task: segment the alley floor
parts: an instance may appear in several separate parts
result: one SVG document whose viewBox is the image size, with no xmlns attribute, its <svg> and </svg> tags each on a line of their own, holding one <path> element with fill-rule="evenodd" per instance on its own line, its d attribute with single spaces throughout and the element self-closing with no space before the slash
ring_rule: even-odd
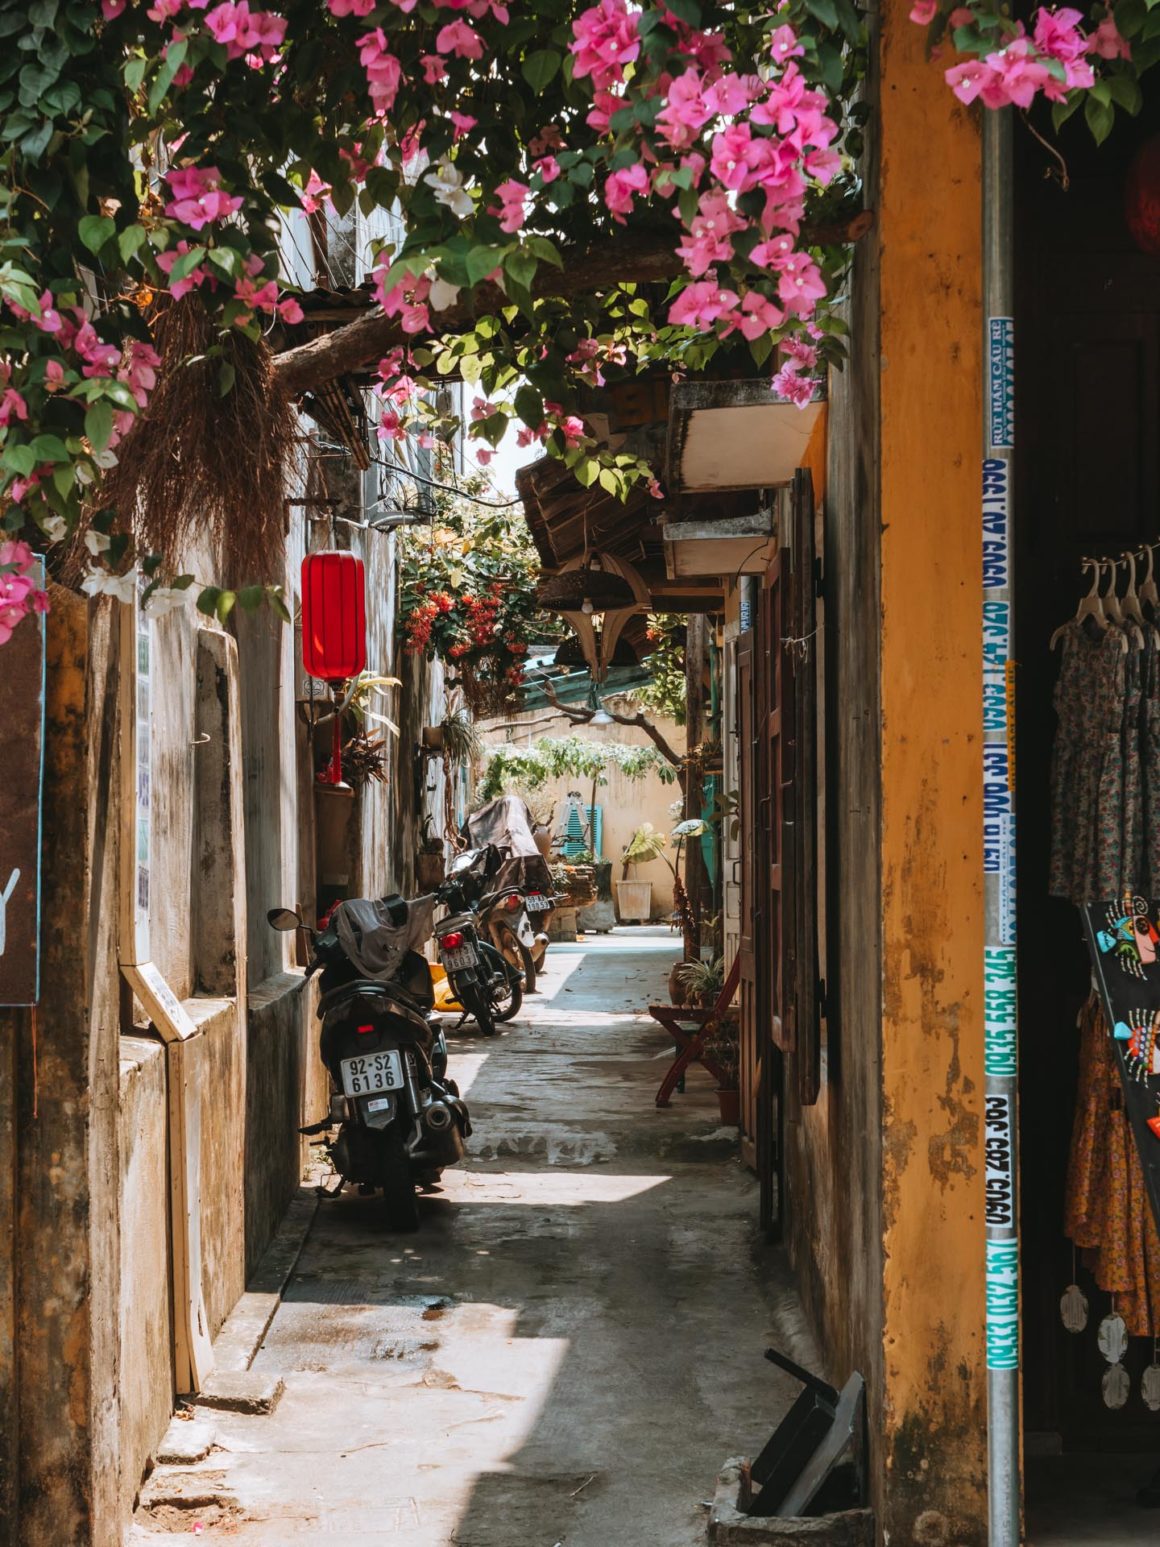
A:
<svg viewBox="0 0 1160 1547">
<path fill-rule="evenodd" d="M 214 1428 L 214 1448 L 197 1466 L 155 1470 L 132 1528 L 131 1542 L 278 1544 L 319 1537 L 358 1547 L 401 1539 L 422 1547 L 689 1547 L 702 1542 L 717 1469 L 730 1454 L 756 1454 L 797 1389 L 761 1357 L 767 1345 L 811 1356 L 777 1252 L 758 1242 L 756 1184 L 738 1162 L 736 1133 L 721 1128 L 711 1081 L 698 1069 L 667 1112 L 656 1111 L 653 1096 L 673 1049 L 642 1008 L 661 999 L 678 944 L 668 930 L 627 930 L 550 947 L 540 992 L 495 1040 L 464 1034 L 453 1045 L 453 1070 L 471 1107 L 475 1128 L 468 1159 L 424 1202 L 421 1232 L 411 1237 L 386 1236 L 377 1225 L 375 1199 L 323 1199 L 279 1308 L 252 1362 L 252 1372 L 283 1379 L 285 1392 L 269 1415 L 197 1411 Z"/>
</svg>

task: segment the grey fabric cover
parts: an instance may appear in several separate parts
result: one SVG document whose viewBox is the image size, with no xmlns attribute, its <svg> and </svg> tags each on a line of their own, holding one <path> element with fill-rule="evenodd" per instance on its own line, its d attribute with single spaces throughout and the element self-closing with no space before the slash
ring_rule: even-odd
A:
<svg viewBox="0 0 1160 1547">
<path fill-rule="evenodd" d="M 518 887 L 523 890 L 540 890 L 549 895 L 553 890 L 549 866 L 540 853 L 533 835 L 531 813 L 525 801 L 517 795 L 503 795 L 493 799 L 467 818 L 464 830 L 473 849 L 492 843 L 498 848 L 506 860 L 492 882 L 492 888 Z"/>
<path fill-rule="evenodd" d="M 353 899 L 341 903 L 336 910 L 335 925 L 340 943 L 357 972 L 365 978 L 388 981 L 395 975 L 406 953 L 412 950 L 419 951 L 431 936 L 436 899 L 434 894 L 409 901 L 406 905 L 406 919 L 399 928 L 392 924 L 386 902 L 379 899 Z"/>
</svg>

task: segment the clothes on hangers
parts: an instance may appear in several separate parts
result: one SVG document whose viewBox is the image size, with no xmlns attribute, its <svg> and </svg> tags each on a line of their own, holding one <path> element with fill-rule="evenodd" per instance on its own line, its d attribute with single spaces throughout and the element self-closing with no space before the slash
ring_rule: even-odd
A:
<svg viewBox="0 0 1160 1547">
<path fill-rule="evenodd" d="M 1113 624 L 1100 629 L 1091 619 L 1074 620 L 1058 632 L 1062 643 L 1061 666 L 1053 698 L 1058 718 L 1051 770 L 1052 837 L 1049 876 L 1049 892 L 1079 904 L 1119 896 L 1131 859 L 1125 866 L 1125 738 L 1128 733 L 1127 679 L 1123 632 Z M 1129 819 L 1128 832 L 1133 835 L 1136 827 Z"/>
<path fill-rule="evenodd" d="M 1073 1126 L 1065 1198 L 1065 1233 L 1082 1250 L 1084 1262 L 1102 1290 L 1116 1297 L 1115 1305 L 1131 1336 L 1154 1336 L 1158 1330 L 1154 1309 L 1160 1313 L 1160 1241 L 1126 1111 L 1107 1023 L 1097 996 L 1093 993 L 1079 1014 L 1080 1039 L 1077 1106 Z"/>
</svg>

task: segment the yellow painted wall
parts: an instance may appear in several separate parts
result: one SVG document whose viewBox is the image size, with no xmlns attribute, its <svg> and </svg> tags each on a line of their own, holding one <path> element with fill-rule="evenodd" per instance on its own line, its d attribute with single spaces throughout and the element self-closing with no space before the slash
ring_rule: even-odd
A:
<svg viewBox="0 0 1160 1547">
<path fill-rule="evenodd" d="M 984 1247 L 981 1123 L 983 1057 L 981 960 L 983 947 L 980 609 L 981 303 L 981 151 L 977 118 L 955 102 L 939 65 L 924 58 L 924 31 L 908 20 L 909 0 L 886 0 L 881 33 L 881 189 L 878 215 L 881 262 L 882 756 L 884 1381 L 882 1412 L 886 1482 L 882 1524 L 890 1542 L 981 1544 L 986 1541 Z"/>
</svg>

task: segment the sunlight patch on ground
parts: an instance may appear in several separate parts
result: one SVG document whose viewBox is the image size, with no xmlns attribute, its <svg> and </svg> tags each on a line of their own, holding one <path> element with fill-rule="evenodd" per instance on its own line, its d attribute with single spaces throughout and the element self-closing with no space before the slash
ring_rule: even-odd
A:
<svg viewBox="0 0 1160 1547">
<path fill-rule="evenodd" d="M 461 1097 L 466 1097 L 472 1088 L 483 1066 L 490 1057 L 490 1053 L 460 1053 L 454 1050 L 449 1057 L 449 1069 L 452 1077 L 458 1085 Z"/>
<path fill-rule="evenodd" d="M 446 1197 L 458 1204 L 509 1204 L 539 1206 L 580 1206 L 617 1203 L 638 1196 L 672 1180 L 669 1175 L 614 1175 L 554 1168 L 550 1171 L 505 1173 L 445 1172 L 442 1184 Z"/>
</svg>

